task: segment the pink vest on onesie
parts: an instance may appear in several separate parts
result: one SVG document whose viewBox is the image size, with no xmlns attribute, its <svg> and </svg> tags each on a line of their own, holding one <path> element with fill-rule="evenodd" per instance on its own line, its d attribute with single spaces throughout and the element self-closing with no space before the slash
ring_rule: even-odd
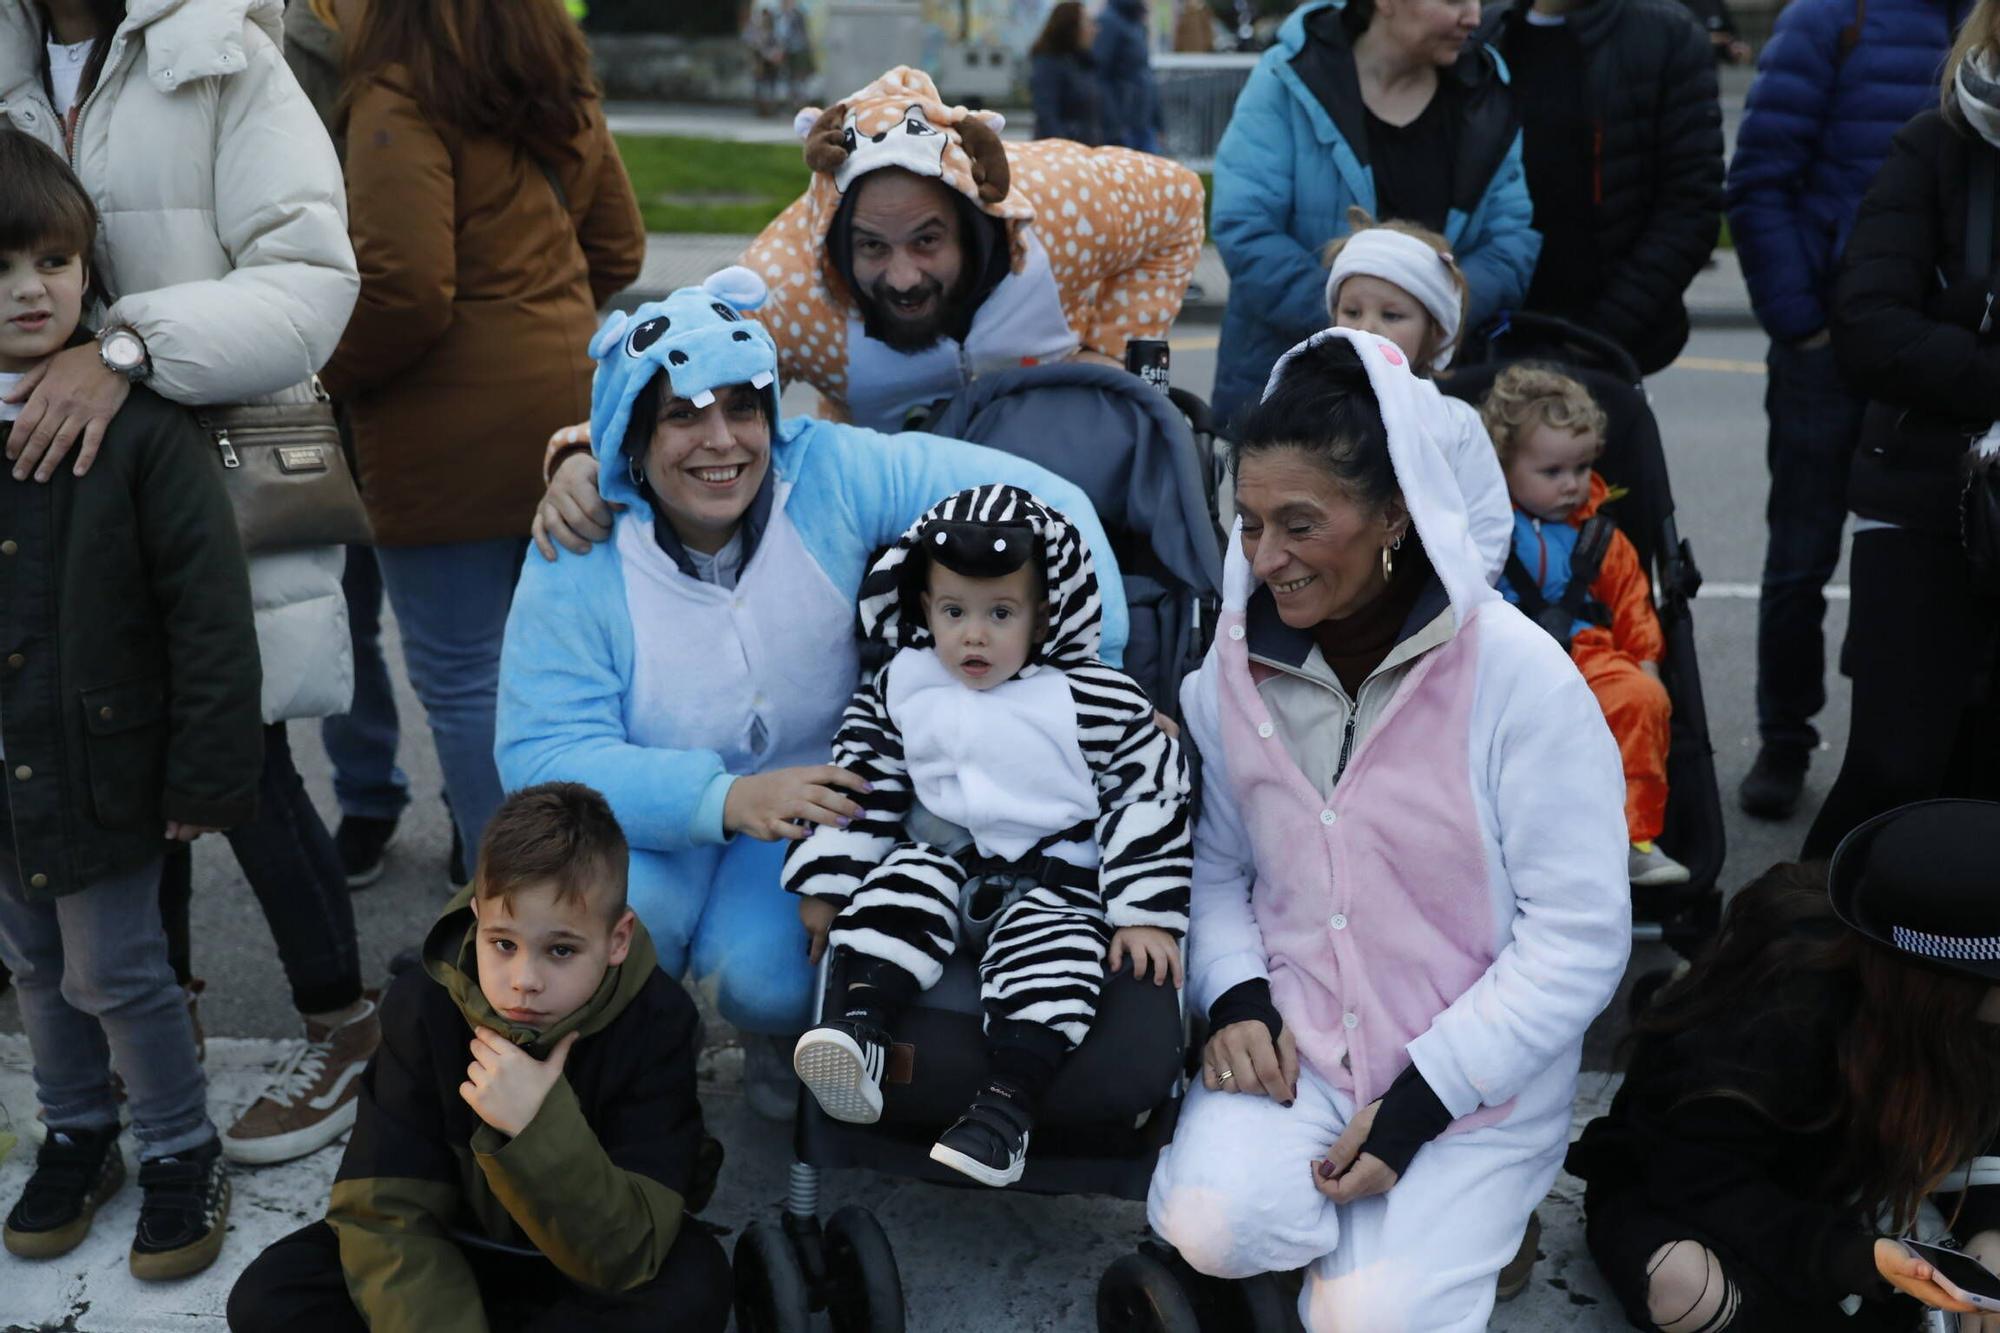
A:
<svg viewBox="0 0 2000 1333">
<path fill-rule="evenodd" d="M 1257 866 L 1250 900 L 1266 952 L 1272 995 L 1314 1072 L 1362 1105 L 1380 1097 L 1410 1062 L 1407 1045 L 1487 971 L 1498 947 L 1482 827 L 1473 796 L 1467 732 L 1478 666 L 1479 608 L 1472 609 L 1451 639 L 1415 662 L 1371 731 L 1362 739 L 1330 798 L 1324 798 L 1294 764 L 1255 685 L 1241 603 L 1223 609 L 1218 625 L 1220 727 L 1228 775 Z M 1453 1124 L 1459 1131 L 1503 1119 L 1507 1106 L 1483 1108 Z"/>
</svg>

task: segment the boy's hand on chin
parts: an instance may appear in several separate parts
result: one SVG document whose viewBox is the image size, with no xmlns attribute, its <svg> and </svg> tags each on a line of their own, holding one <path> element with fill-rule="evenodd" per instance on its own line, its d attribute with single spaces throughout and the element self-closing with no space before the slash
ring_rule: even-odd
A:
<svg viewBox="0 0 2000 1333">
<path fill-rule="evenodd" d="M 568 1052 L 579 1036 L 573 1031 L 558 1042 L 546 1060 L 538 1060 L 499 1034 L 483 1027 L 476 1029 L 470 1045 L 473 1059 L 459 1094 L 484 1122 L 510 1137 L 518 1135 L 535 1117 L 554 1082 L 561 1076 Z"/>
</svg>

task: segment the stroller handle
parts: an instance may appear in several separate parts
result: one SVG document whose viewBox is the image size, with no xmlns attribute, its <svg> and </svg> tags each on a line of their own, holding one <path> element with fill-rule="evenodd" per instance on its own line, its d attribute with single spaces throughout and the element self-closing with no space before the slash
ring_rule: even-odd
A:
<svg viewBox="0 0 2000 1333">
<path fill-rule="evenodd" d="M 1532 348 L 1538 346 L 1561 350 L 1565 359 L 1586 368 L 1604 371 L 1629 384 L 1639 384 L 1643 378 L 1637 363 L 1625 348 L 1607 336 L 1556 315 L 1533 311 L 1502 311 L 1484 331 L 1485 340 L 1496 349 L 1490 354 L 1497 360 L 1504 355 L 1497 349 L 1506 339 L 1517 339 Z"/>
</svg>

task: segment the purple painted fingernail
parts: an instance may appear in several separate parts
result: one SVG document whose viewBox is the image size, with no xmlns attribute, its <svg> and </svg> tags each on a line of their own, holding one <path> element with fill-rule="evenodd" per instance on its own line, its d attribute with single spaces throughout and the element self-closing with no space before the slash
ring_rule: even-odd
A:
<svg viewBox="0 0 2000 1333">
<path fill-rule="evenodd" d="M 852 818 L 845 816 L 840 816 L 837 820 L 838 826 L 844 829 L 850 826 L 852 822 Z"/>
<path fill-rule="evenodd" d="M 1288 1099 L 1283 1101 L 1279 1104 L 1289 1110 L 1294 1104 L 1293 1100 Z"/>
<path fill-rule="evenodd" d="M 865 781 L 862 786 L 863 793 L 872 794 L 875 790 L 874 784 Z"/>
<path fill-rule="evenodd" d="M 1332 1181 L 1336 1174 L 1336 1169 L 1331 1161 L 1323 1159 L 1316 1164 L 1316 1173 L 1321 1180 Z"/>
</svg>

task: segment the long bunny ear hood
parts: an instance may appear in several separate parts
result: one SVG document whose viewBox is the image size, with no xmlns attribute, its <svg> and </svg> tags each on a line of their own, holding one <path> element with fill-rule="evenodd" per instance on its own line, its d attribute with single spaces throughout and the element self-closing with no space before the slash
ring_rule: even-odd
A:
<svg viewBox="0 0 2000 1333">
<path fill-rule="evenodd" d="M 1457 428 L 1437 388 L 1413 374 L 1402 351 L 1385 339 L 1360 331 L 1329 329 L 1315 334 L 1286 352 L 1273 367 L 1264 392 L 1265 398 L 1291 375 L 1309 373 L 1302 353 L 1336 339 L 1351 345 L 1367 375 L 1386 429 L 1392 467 L 1413 523 L 1454 610 L 1454 624 L 1462 624 L 1475 604 L 1499 596 L 1485 578 L 1485 565 L 1472 538 L 1463 497 L 1445 454 L 1445 443 Z M 1251 576 L 1238 539 L 1231 542 L 1225 575 L 1226 595 L 1239 607 L 1247 597 Z"/>
<path fill-rule="evenodd" d="M 859 614 L 863 634 L 895 648 L 927 648 L 935 642 L 923 621 L 917 596 L 926 586 L 933 544 L 961 545 L 973 534 L 993 544 L 992 558 L 1000 565 L 1019 568 L 1019 542 L 1030 543 L 1043 564 L 1048 608 L 1048 634 L 1021 675 L 1031 675 L 1041 664 L 1067 670 L 1096 659 L 1099 649 L 1102 611 L 1098 584 L 1087 545 L 1064 515 L 1017 486 L 991 485 L 958 492 L 931 508 L 876 560 L 861 584 Z"/>
<path fill-rule="evenodd" d="M 944 103 L 928 73 L 900 65 L 839 103 L 825 109 L 806 107 L 795 118 L 794 127 L 805 141 L 805 157 L 814 174 L 809 191 L 811 235 L 822 252 L 843 200 L 855 183 L 870 172 L 896 167 L 918 176 L 939 179 L 985 214 L 1008 224 L 1032 221 L 1035 209 L 1013 188 L 1010 163 L 999 133 L 1005 119 L 997 114 Z M 1010 226 L 1014 268 L 1021 266 L 1023 241 L 1018 227 Z"/>
<path fill-rule="evenodd" d="M 731 266 L 711 276 L 700 286 L 679 289 L 662 301 L 645 303 L 629 314 L 614 311 L 595 334 L 588 349 L 598 364 L 592 387 L 592 450 L 599 463 L 599 488 L 607 500 L 630 504 L 640 501 L 621 455 L 635 399 L 657 373 L 666 372 L 673 393 L 704 407 L 724 388 L 746 383 L 767 395 L 772 437 L 778 439 L 780 390 L 776 344 L 766 329 L 743 314 L 762 305 L 768 293 L 763 280 L 746 268 Z"/>
</svg>

